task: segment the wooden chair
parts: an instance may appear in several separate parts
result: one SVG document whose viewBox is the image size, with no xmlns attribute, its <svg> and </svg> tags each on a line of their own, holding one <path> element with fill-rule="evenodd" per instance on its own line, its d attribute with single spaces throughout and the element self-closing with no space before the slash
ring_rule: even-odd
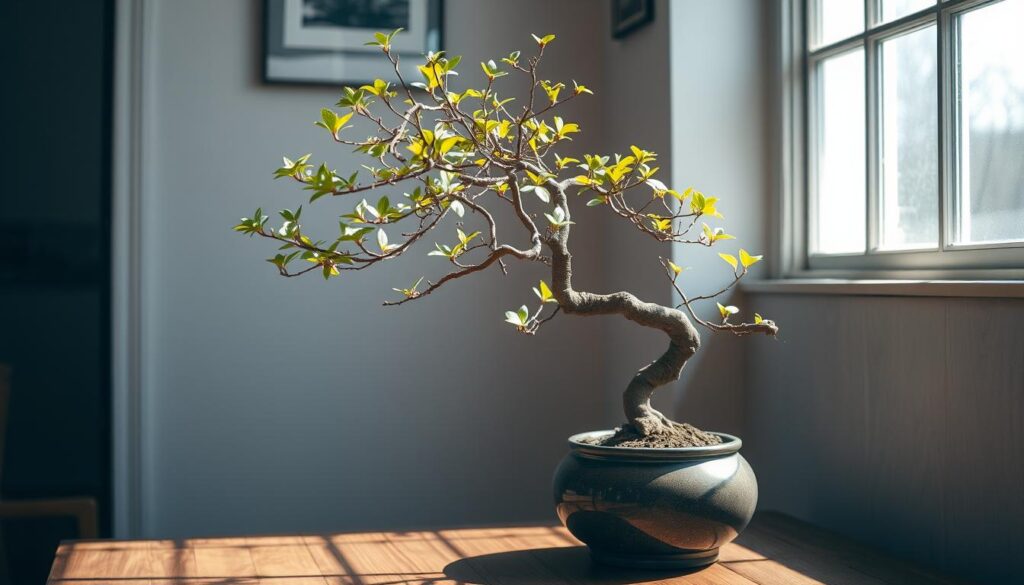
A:
<svg viewBox="0 0 1024 585">
<path fill-rule="evenodd" d="M 98 516 L 96 499 L 91 497 L 73 497 L 5 500 L 0 496 L 0 519 L 22 517 L 40 518 L 47 517 L 72 517 L 76 519 L 79 538 L 90 539 L 98 537 Z M 0 477 L 2 477 L 4 451 L 10 400 L 10 366 L 0 363 Z M 4 556 L 2 532 L 0 534 L 0 577 L 2 579 L 6 562 Z"/>
</svg>

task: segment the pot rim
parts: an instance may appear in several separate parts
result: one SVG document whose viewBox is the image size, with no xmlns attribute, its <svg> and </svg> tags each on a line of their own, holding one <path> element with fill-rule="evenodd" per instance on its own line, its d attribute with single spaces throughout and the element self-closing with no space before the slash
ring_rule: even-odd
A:
<svg viewBox="0 0 1024 585">
<path fill-rule="evenodd" d="M 742 446 L 742 440 L 734 435 L 718 432 L 711 432 L 723 439 L 721 444 L 707 446 L 675 448 L 601 446 L 587 443 L 581 441 L 607 436 L 613 433 L 613 430 L 600 430 L 580 433 L 570 436 L 568 442 L 573 453 L 586 457 L 600 459 L 610 459 L 630 461 L 673 461 L 716 458 L 737 453 Z"/>
</svg>

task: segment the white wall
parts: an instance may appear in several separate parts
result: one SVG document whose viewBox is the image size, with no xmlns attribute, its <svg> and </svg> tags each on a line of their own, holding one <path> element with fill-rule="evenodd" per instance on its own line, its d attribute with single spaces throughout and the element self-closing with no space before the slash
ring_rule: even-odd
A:
<svg viewBox="0 0 1024 585">
<path fill-rule="evenodd" d="M 672 172 L 676 185 L 693 187 L 719 199 L 718 207 L 725 219 L 707 221 L 712 227 L 720 226 L 737 239 L 720 242 L 711 248 L 678 244 L 674 250 L 676 264 L 691 269 L 680 276 L 681 287 L 691 296 L 720 290 L 732 280 L 731 268 L 717 255 L 721 252 L 737 255 L 740 248 L 767 258 L 753 267 L 745 279 L 763 278 L 772 259 L 768 251 L 767 217 L 773 195 L 774 173 L 769 154 L 775 146 L 770 47 L 773 18 L 772 3 L 737 0 L 709 2 L 691 1 L 671 2 L 671 20 Z M 687 367 L 674 411 L 677 417 L 711 429 L 739 432 L 743 414 L 742 390 L 745 383 L 744 350 L 749 345 L 771 344 L 772 340 L 760 336 L 743 338 L 703 331 L 703 347 Z M 739 306 L 739 318 L 748 322 L 759 308 L 750 304 L 734 289 L 720 298 L 721 303 Z M 714 300 L 696 304 L 704 319 L 720 319 Z"/>
<path fill-rule="evenodd" d="M 777 509 L 974 582 L 1007 583 L 1019 581 L 1024 553 L 1024 338 L 1024 299 L 999 299 L 827 296 L 759 293 L 750 296 L 784 325 L 779 343 L 748 345 L 745 431 L 745 452 L 759 477 L 761 509 Z"/>
<path fill-rule="evenodd" d="M 394 286 L 411 283 L 430 259 L 421 258 L 326 282 L 318 278 L 282 279 L 264 261 L 274 247 L 233 234 L 229 227 L 259 204 L 271 210 L 304 202 L 299 189 L 269 177 L 282 155 L 312 151 L 344 170 L 357 159 L 332 145 L 313 124 L 321 107 L 335 103 L 338 90 L 261 84 L 260 2 L 242 0 L 146 0 L 141 212 L 142 308 L 142 534 L 151 536 L 401 527 L 552 519 L 549 479 L 570 433 L 609 426 L 603 403 L 599 322 L 560 317 L 535 339 L 517 335 L 502 323 L 502 312 L 529 300 L 541 267 L 515 268 L 510 278 L 494 273 L 476 276 L 400 309 L 379 307 Z M 585 48 L 601 47 L 607 34 L 605 10 L 593 11 L 588 0 L 515 2 L 448 0 L 445 26 L 449 51 L 466 56 L 464 69 L 473 77 L 478 61 L 532 45 L 529 32 L 558 34 L 547 58 L 549 75 L 601 87 L 604 72 L 598 59 L 583 58 Z M 574 229 L 581 286 L 594 286 L 605 267 L 586 251 L 599 248 L 599 229 Z M 580 149 L 596 150 L 600 137 L 601 101 L 580 100 L 566 114 L 582 123 L 586 134 L 575 142 Z M 310 226 L 335 231 L 336 217 L 356 202 L 322 201 L 306 210 Z"/>
<path fill-rule="evenodd" d="M 772 135 L 768 77 L 765 71 L 767 29 L 771 26 L 769 6 L 744 0 L 705 2 L 697 0 L 657 1 L 655 22 L 622 40 L 609 43 L 606 56 L 605 120 L 607 150 L 626 150 L 631 143 L 661 153 L 663 180 L 680 190 L 691 186 L 719 199 L 725 219 L 708 223 L 724 227 L 739 238 L 711 249 L 679 244 L 674 250 L 647 237 L 622 221 L 611 221 L 604 240 L 606 258 L 615 269 L 608 272 L 605 285 L 611 290 L 628 289 L 647 299 L 665 303 L 672 301 L 671 291 L 657 257 L 673 255 L 677 263 L 688 268 L 679 281 L 690 294 L 703 294 L 723 287 L 730 279 L 728 266 L 716 255 L 723 250 L 735 254 L 739 246 L 760 254 L 766 247 L 764 216 L 773 181 L 765 155 Z M 738 432 L 741 421 L 742 364 L 736 359 L 743 347 L 735 339 L 701 330 L 703 348 L 688 365 L 679 384 L 656 393 L 655 405 L 680 419 L 715 430 Z M 635 370 L 660 355 L 667 342 L 661 332 L 643 330 L 630 323 L 611 320 L 605 324 L 605 351 L 609 372 L 606 387 L 610 409 L 618 409 L 618 396 Z M 708 315 L 717 312 L 713 302 L 697 305 Z M 759 264 L 750 276 L 756 277 L 763 269 Z M 749 316 L 752 307 L 742 306 Z"/>
</svg>

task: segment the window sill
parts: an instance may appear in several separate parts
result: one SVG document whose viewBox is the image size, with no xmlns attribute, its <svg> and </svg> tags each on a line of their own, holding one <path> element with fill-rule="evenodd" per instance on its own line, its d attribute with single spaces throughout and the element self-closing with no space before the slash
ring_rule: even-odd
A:
<svg viewBox="0 0 1024 585">
<path fill-rule="evenodd" d="M 870 296 L 970 297 L 991 298 L 1024 298 L 1024 280 L 1002 281 L 970 280 L 866 280 L 841 279 L 781 279 L 745 282 L 740 286 L 745 293 L 766 294 L 804 294 Z"/>
</svg>

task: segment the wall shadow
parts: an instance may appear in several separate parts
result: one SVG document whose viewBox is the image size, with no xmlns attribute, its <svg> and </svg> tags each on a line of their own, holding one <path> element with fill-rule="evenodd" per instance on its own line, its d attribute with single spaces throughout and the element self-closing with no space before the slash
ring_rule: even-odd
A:
<svg viewBox="0 0 1024 585">
<path fill-rule="evenodd" d="M 649 582 L 692 573 L 699 570 L 679 571 L 664 571 L 636 570 L 604 566 L 593 562 L 585 546 L 529 549 L 468 557 L 451 563 L 444 568 L 444 574 L 453 581 L 482 585 L 548 585 L 555 582 L 584 583 L 599 585 L 620 585 Z"/>
</svg>

